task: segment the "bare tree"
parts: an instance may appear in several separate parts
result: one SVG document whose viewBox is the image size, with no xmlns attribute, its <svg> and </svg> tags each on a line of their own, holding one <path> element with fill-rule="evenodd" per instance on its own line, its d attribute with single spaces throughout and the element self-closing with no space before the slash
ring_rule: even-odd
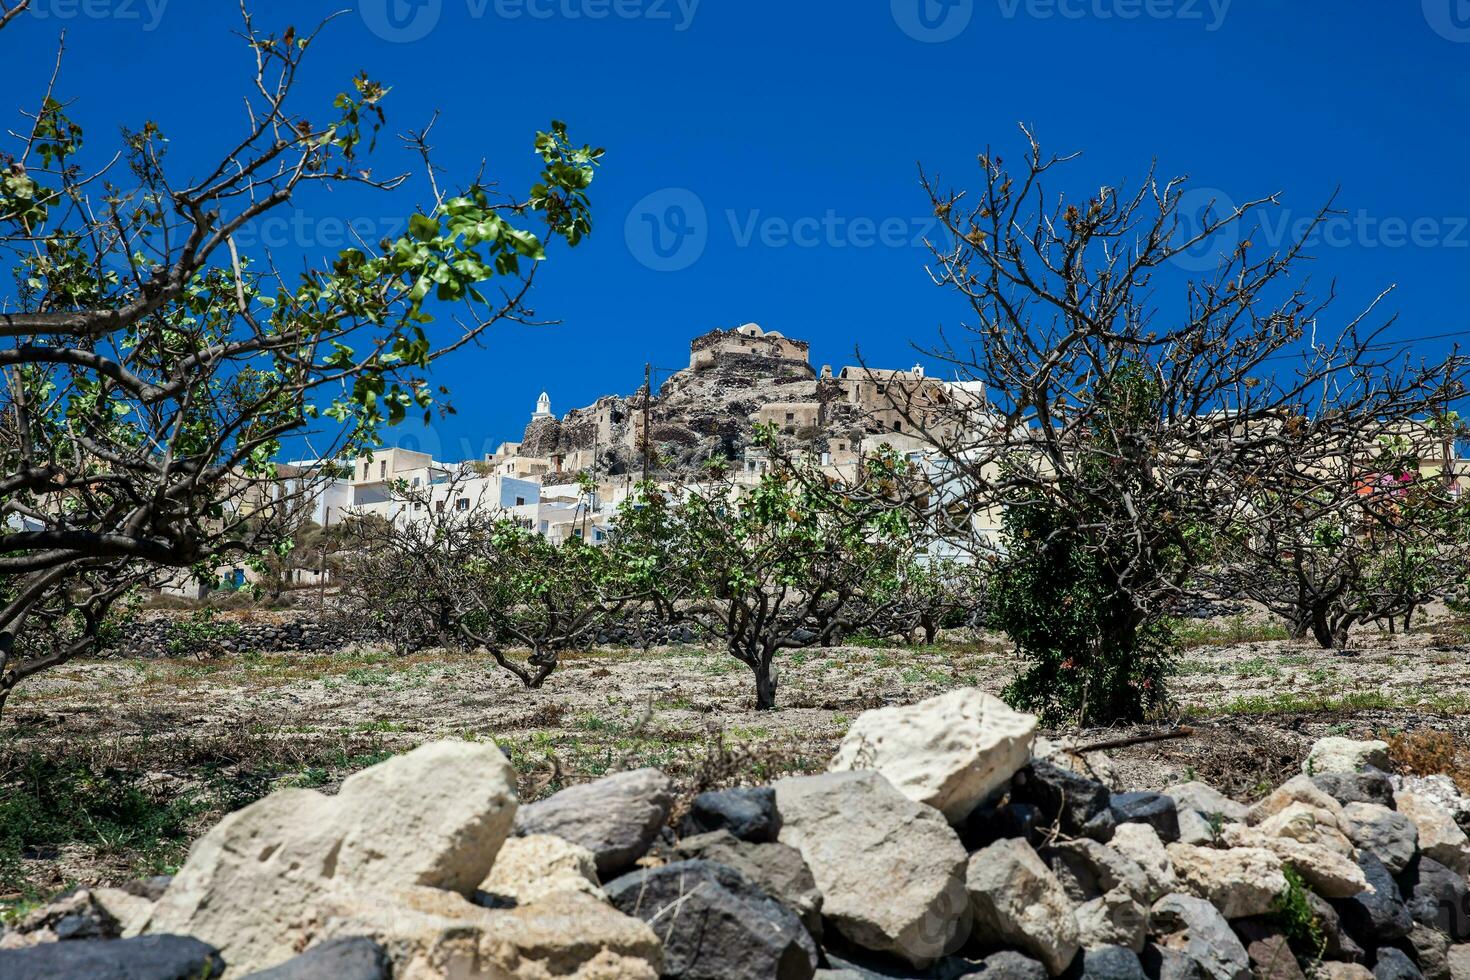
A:
<svg viewBox="0 0 1470 980">
<path fill-rule="evenodd" d="M 397 521 L 378 523 L 359 543 L 344 572 L 344 612 L 355 620 L 370 622 L 401 651 L 434 643 L 456 649 L 482 649 L 529 688 L 539 688 L 552 675 L 563 652 L 593 645 L 600 629 L 623 613 L 638 596 L 612 555 L 577 538 L 558 546 L 506 513 L 480 507 L 461 511 L 437 505 L 456 496 L 466 477 L 459 475 L 441 487 L 396 487 L 395 498 L 404 505 Z"/>
<path fill-rule="evenodd" d="M 1415 610 L 1459 584 L 1464 575 L 1466 536 L 1465 505 L 1454 473 L 1432 477 L 1420 471 L 1440 430 L 1461 428 L 1453 413 L 1445 413 L 1408 426 L 1400 420 L 1365 420 L 1351 431 L 1335 433 L 1331 442 L 1296 436 L 1306 426 L 1291 426 L 1273 457 L 1275 464 L 1259 484 L 1241 488 L 1248 504 L 1226 530 L 1211 571 L 1218 583 L 1260 603 L 1286 620 L 1294 636 L 1312 636 L 1323 648 L 1346 648 L 1352 628 L 1364 622 L 1409 623 Z"/>
<path fill-rule="evenodd" d="M 1217 534 L 1248 506 L 1242 489 L 1268 481 L 1281 448 L 1301 438 L 1285 427 L 1301 427 L 1320 444 L 1337 444 L 1376 419 L 1413 419 L 1461 395 L 1466 364 L 1459 356 L 1437 365 L 1412 365 L 1382 338 L 1391 318 L 1369 325 L 1382 296 L 1333 331 L 1327 322 L 1333 289 L 1318 299 L 1300 269 L 1306 241 L 1332 210 L 1322 208 L 1297 240 L 1274 252 L 1256 248 L 1248 238 L 1222 251 L 1212 271 L 1189 278 L 1175 261 L 1214 247 L 1255 212 L 1279 203 L 1273 196 L 1218 210 L 1211 204 L 1197 222 L 1184 213 L 1185 179 L 1161 180 L 1151 169 L 1134 189 L 1107 185 L 1077 197 L 1055 190 L 1071 157 L 1048 156 L 1025 129 L 1026 150 L 1018 168 L 990 152 L 979 156 L 980 186 L 975 193 L 946 189 L 925 174 L 922 181 L 946 235 L 931 243 L 933 281 L 955 292 L 967 310 L 962 333 L 945 335 L 932 353 L 965 380 L 945 406 L 919 411 L 900 398 L 895 405 L 944 462 L 946 478 L 936 489 L 936 511 L 954 534 L 966 533 L 974 516 L 1040 508 L 1049 518 L 1016 526 L 1085 553 L 1116 602 L 1096 625 L 1096 642 L 1067 653 L 1073 670 L 1111 672 L 1107 657 L 1128 654 L 1142 633 L 1154 633 L 1196 572 L 1212 557 Z"/>
<path fill-rule="evenodd" d="M 576 245 L 591 228 L 586 191 L 602 151 L 571 145 L 560 122 L 535 138 L 542 176 L 523 199 L 502 196 L 482 177 L 449 194 L 430 160 L 429 129 L 403 137 L 407 151 L 422 163 L 421 208 L 405 200 L 408 233 L 394 240 L 356 243 L 288 275 L 276 270 L 269 252 L 241 254 L 240 233 L 279 208 L 308 206 L 317 191 L 345 184 L 408 196 L 410 173 L 380 179 L 370 169 L 388 88 L 363 75 L 307 113 L 296 96 L 304 61 L 325 29 L 264 34 L 242 6 L 248 88 L 239 135 L 216 165 L 190 180 L 171 172 L 165 136 L 151 122 L 127 131 L 117 152 L 93 158 L 58 91 L 59 66 L 11 151 L 0 155 L 0 248 L 11 255 L 16 285 L 0 316 L 0 593 L 0 706 L 17 683 L 85 648 L 83 643 L 37 658 L 22 636 L 47 624 L 47 610 L 72 609 L 93 619 L 149 569 L 192 568 L 206 576 L 219 562 L 276 546 L 291 511 L 273 460 L 289 437 L 319 458 L 350 457 L 374 443 L 380 426 L 446 406 L 427 378 L 434 361 L 479 340 L 494 323 L 532 320 L 526 299 L 544 244 L 521 223 L 535 214 L 546 222 L 546 236 Z M 316 481 L 300 478 L 287 496 L 309 496 Z M 0 25 L 10 24 L 24 3 L 0 11 Z"/>
</svg>

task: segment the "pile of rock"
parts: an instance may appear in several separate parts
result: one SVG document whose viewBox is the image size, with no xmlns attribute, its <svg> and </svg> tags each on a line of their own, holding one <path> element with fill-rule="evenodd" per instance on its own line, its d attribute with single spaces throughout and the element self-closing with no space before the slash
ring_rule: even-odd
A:
<svg viewBox="0 0 1470 980">
<path fill-rule="evenodd" d="M 1104 757 L 1072 755 L 1035 737 L 1035 720 L 976 689 L 861 715 L 825 773 L 700 795 L 675 830 L 670 824 L 674 787 L 657 769 L 621 773 L 520 806 L 510 765 L 493 744 L 433 743 L 353 776 L 331 797 L 309 790 L 283 790 L 226 818 L 195 845 L 185 866 L 159 896 L 145 888 L 74 893 L 1 941 L 0 974 L 8 979 L 70 976 L 324 978 L 592 980 L 933 977 L 1243 980 L 1247 978 L 1470 978 L 1469 806 L 1448 780 L 1388 776 L 1384 744 L 1325 738 L 1315 746 L 1302 774 L 1249 807 L 1195 781 L 1154 793 L 1119 791 Z"/>
</svg>

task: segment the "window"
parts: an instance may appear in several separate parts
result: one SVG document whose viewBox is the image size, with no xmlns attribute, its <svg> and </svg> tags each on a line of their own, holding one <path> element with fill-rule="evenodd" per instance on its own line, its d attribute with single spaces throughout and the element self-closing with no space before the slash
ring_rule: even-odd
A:
<svg viewBox="0 0 1470 980">
<path fill-rule="evenodd" d="M 412 480 L 412 488 L 419 488 L 421 482 L 421 478 L 415 476 Z"/>
<path fill-rule="evenodd" d="M 386 460 L 379 462 L 379 475 L 380 479 L 386 477 L 386 467 L 387 465 Z"/>
<path fill-rule="evenodd" d="M 436 513 L 444 513 L 446 509 L 446 502 L 442 500 L 435 502 L 435 509 Z"/>
<path fill-rule="evenodd" d="M 414 501 L 412 507 L 415 512 L 423 510 L 423 505 L 422 501 Z"/>
<path fill-rule="evenodd" d="M 793 422 L 795 417 L 793 412 L 786 412 L 785 417 L 787 422 Z"/>
<path fill-rule="evenodd" d="M 371 464 L 370 461 L 365 461 L 363 471 L 363 480 L 369 480 L 371 472 L 370 469 Z"/>
<path fill-rule="evenodd" d="M 846 451 L 846 444 L 843 442 L 839 442 L 837 446 L 838 451 Z"/>
<path fill-rule="evenodd" d="M 469 502 L 465 497 L 461 497 L 456 500 L 456 511 L 467 511 L 469 508 Z"/>
<path fill-rule="evenodd" d="M 525 497 L 519 496 L 515 498 L 515 506 L 524 506 L 526 503 Z"/>
<path fill-rule="evenodd" d="M 893 430 L 896 432 L 902 432 L 902 420 L 895 420 L 893 424 Z"/>
</svg>

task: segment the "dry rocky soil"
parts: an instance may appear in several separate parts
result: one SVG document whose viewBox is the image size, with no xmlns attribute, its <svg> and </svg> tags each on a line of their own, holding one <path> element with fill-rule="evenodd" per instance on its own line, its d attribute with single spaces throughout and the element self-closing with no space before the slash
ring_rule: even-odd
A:
<svg viewBox="0 0 1470 980">
<path fill-rule="evenodd" d="M 0 724 L 0 900 L 15 910 L 73 883 L 108 884 L 177 868 L 191 840 L 225 813 L 282 786 L 333 787 L 354 771 L 440 737 L 493 740 L 512 756 L 527 800 L 611 771 L 658 765 L 680 784 L 682 806 L 698 791 L 822 769 L 854 718 L 868 708 L 914 702 L 963 685 L 1000 693 L 1018 664 L 1002 637 L 956 637 L 921 648 L 849 646 L 792 653 L 783 660 L 779 711 L 755 712 L 746 669 L 717 649 L 599 650 L 567 657 L 542 690 L 525 690 L 486 657 L 432 651 L 404 657 L 364 648 L 333 655 L 250 652 L 209 659 L 115 659 L 75 663 L 19 689 Z M 1045 732 L 1084 746 L 1184 727 L 1183 736 L 1109 750 L 1120 782 L 1134 789 L 1158 789 L 1190 778 L 1202 779 L 1240 800 L 1255 800 L 1301 769 L 1306 752 L 1318 737 L 1440 733 L 1434 759 L 1396 758 L 1399 768 L 1459 766 L 1456 746 L 1470 745 L 1470 625 L 1441 609 L 1398 636 L 1364 628 L 1347 655 L 1287 639 L 1266 617 L 1242 616 L 1187 623 L 1174 717 L 1140 729 Z"/>
</svg>

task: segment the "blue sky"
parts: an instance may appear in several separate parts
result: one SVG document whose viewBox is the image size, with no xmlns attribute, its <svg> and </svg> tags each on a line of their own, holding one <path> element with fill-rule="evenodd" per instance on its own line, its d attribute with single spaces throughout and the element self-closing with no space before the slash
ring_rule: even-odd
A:
<svg viewBox="0 0 1470 980">
<path fill-rule="evenodd" d="M 535 309 L 561 326 L 505 329 L 437 373 L 453 391 L 458 416 L 403 437 L 448 459 L 480 454 L 519 433 L 544 387 L 558 412 L 640 384 L 644 362 L 679 368 L 694 334 L 751 320 L 810 341 L 815 363 L 849 363 L 858 344 L 869 362 L 907 367 L 940 326 L 959 323 L 964 310 L 925 276 L 926 199 L 917 182 L 918 162 L 956 184 L 974 183 L 976 153 L 988 146 L 1019 156 L 1016 122 L 1030 123 L 1049 149 L 1085 153 L 1067 172 L 1066 190 L 1076 194 L 1136 177 L 1156 157 L 1161 170 L 1238 202 L 1280 191 L 1286 207 L 1252 237 L 1278 235 L 1340 188 L 1339 206 L 1350 212 L 1314 250 L 1317 281 L 1338 278 L 1342 318 L 1389 284 L 1403 339 L 1465 330 L 1463 284 L 1470 256 L 1470 188 L 1465 179 L 1470 80 L 1470 2 L 1463 0 L 1344 0 L 1335 3 L 1195 0 L 364 0 L 329 26 L 303 81 L 301 105 L 323 105 L 360 69 L 394 86 L 387 107 L 393 131 L 421 126 L 437 108 L 436 154 L 451 183 L 470 179 L 481 159 L 513 189 L 527 186 L 537 171 L 530 138 L 554 116 L 609 152 L 593 191 L 597 231 L 579 250 L 557 250 L 538 279 Z M 6 30 L 8 110 L 45 82 L 58 29 L 69 31 L 61 85 L 97 147 L 113 140 L 117 125 L 156 120 L 173 139 L 174 168 L 190 175 L 216 160 L 242 126 L 238 105 L 249 72 L 233 3 L 220 0 L 38 0 L 31 21 Z M 292 226 L 275 228 L 279 257 L 335 249 L 344 219 L 390 224 L 416 201 L 342 192 L 311 200 Z M 343 6 L 343 0 L 262 0 L 254 5 L 259 27 L 305 27 Z M 376 158 L 379 174 L 415 163 L 390 140 Z M 1414 354 L 1442 355 L 1450 340 L 1416 343 Z"/>
</svg>

